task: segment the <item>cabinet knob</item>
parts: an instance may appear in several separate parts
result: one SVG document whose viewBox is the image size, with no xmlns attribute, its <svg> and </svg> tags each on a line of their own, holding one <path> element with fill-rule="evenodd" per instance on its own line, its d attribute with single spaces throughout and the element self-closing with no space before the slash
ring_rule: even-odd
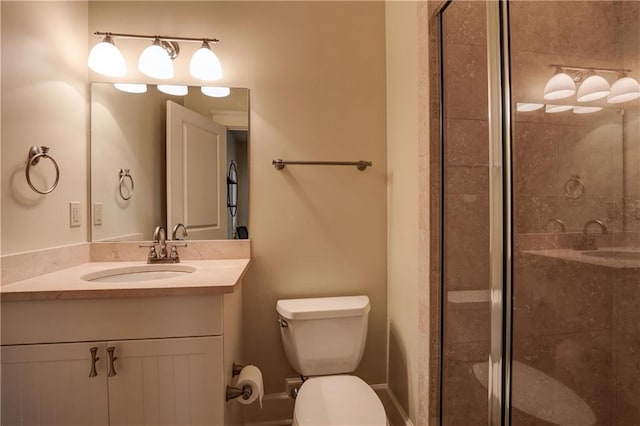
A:
<svg viewBox="0 0 640 426">
<path fill-rule="evenodd" d="M 108 357 L 109 355 L 108 377 L 112 377 L 117 375 L 117 371 L 115 369 L 115 362 L 118 358 L 116 357 L 114 353 L 116 348 L 114 347 L 109 347 L 108 349 L 107 347 Z"/>
<path fill-rule="evenodd" d="M 91 367 L 89 377 L 96 377 L 97 375 L 96 365 L 98 360 L 100 359 L 97 355 L 98 348 L 96 347 L 92 347 L 90 348 L 91 358 Z"/>
</svg>

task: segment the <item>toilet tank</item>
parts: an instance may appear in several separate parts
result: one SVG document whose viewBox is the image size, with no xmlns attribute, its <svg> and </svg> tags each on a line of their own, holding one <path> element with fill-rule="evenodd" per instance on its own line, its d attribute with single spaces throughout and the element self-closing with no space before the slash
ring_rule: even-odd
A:
<svg viewBox="0 0 640 426">
<path fill-rule="evenodd" d="M 290 364 L 298 373 L 304 376 L 330 375 L 353 372 L 360 363 L 365 347 L 370 306 L 368 296 L 348 296 L 346 297 L 334 297 L 278 300 L 276 308 L 279 315 L 280 331 L 285 353 Z"/>
</svg>

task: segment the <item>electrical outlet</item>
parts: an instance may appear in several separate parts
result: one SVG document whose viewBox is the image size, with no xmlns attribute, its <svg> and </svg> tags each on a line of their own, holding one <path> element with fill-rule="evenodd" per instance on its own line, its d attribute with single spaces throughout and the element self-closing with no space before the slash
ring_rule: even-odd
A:
<svg viewBox="0 0 640 426">
<path fill-rule="evenodd" d="M 103 204 L 95 201 L 94 206 L 94 225 L 102 225 L 103 221 Z"/>
<path fill-rule="evenodd" d="M 81 226 L 81 219 L 80 202 L 71 202 L 69 203 L 70 209 L 70 227 L 77 227 Z"/>
<path fill-rule="evenodd" d="M 640 220 L 640 200 L 635 200 L 635 218 L 636 220 Z"/>
</svg>

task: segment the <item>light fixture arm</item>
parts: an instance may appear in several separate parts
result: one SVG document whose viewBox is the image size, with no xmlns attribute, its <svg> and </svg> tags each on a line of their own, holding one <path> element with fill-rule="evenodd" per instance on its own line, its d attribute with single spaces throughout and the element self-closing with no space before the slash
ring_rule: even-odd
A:
<svg viewBox="0 0 640 426">
<path fill-rule="evenodd" d="M 97 31 L 93 33 L 97 37 L 123 38 L 132 39 L 139 39 L 154 40 L 158 39 L 162 41 L 173 42 L 185 41 L 186 42 L 196 42 L 200 43 L 205 42 L 216 44 L 219 43 L 219 39 L 214 38 L 202 37 L 198 38 L 190 37 L 166 36 L 160 35 L 146 35 L 123 33 L 105 32 Z"/>
<path fill-rule="evenodd" d="M 571 66 L 559 64 L 550 64 L 549 67 L 551 68 L 558 69 L 566 71 L 589 72 L 604 72 L 622 74 L 627 74 L 633 71 L 629 69 L 607 68 L 589 67 L 575 66 Z"/>
</svg>

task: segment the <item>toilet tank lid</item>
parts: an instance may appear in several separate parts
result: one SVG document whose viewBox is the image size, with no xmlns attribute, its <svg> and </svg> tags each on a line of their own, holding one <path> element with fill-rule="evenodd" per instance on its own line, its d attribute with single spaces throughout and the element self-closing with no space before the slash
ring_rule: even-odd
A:
<svg viewBox="0 0 640 426">
<path fill-rule="evenodd" d="M 277 301 L 277 311 L 284 319 L 309 319 L 332 318 L 359 316 L 367 314 L 370 310 L 369 298 L 363 295 L 361 296 L 329 297 L 317 298 L 289 299 Z"/>
</svg>

